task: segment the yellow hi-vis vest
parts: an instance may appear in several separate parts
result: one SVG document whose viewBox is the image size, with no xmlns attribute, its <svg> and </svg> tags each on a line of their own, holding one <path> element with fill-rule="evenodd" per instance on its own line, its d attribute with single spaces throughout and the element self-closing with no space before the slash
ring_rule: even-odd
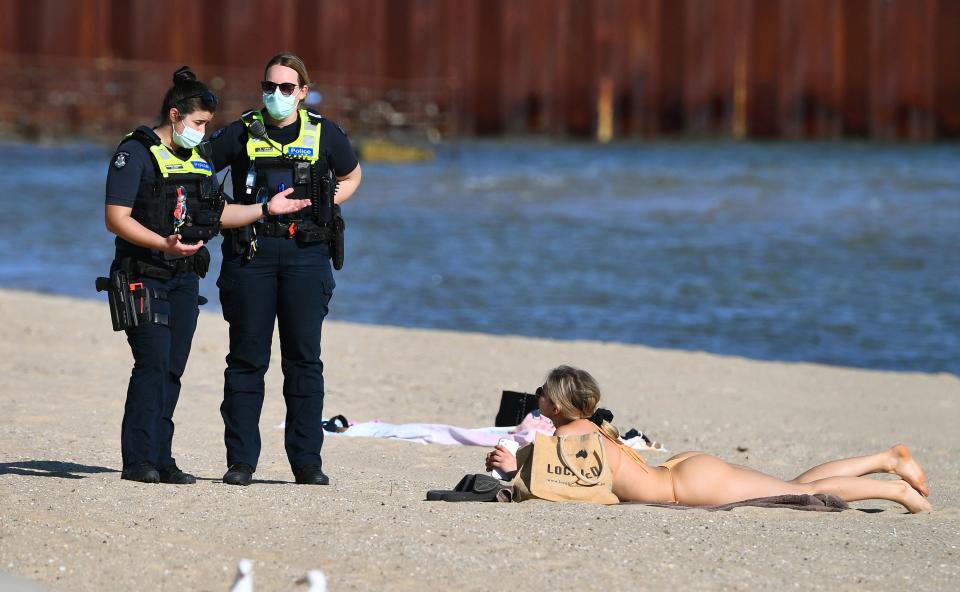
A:
<svg viewBox="0 0 960 592">
<path fill-rule="evenodd" d="M 254 136 L 249 130 L 251 124 L 255 121 L 264 122 L 261 111 L 257 110 L 249 111 L 240 117 L 248 131 L 248 138 L 246 146 L 247 154 L 251 162 L 255 166 L 256 159 L 271 158 L 278 158 L 284 156 L 290 157 L 300 160 L 306 160 L 312 163 L 320 158 L 320 145 L 321 127 L 320 116 L 305 109 L 299 109 L 300 133 L 294 141 L 281 147 L 283 152 L 278 149 L 276 144 Z"/>
<path fill-rule="evenodd" d="M 135 139 L 148 149 L 154 160 L 156 177 L 152 188 L 140 188 L 148 194 L 139 194 L 133 208 L 132 216 L 145 227 L 165 237 L 177 232 L 190 242 L 211 239 L 219 233 L 223 201 L 214 183 L 212 165 L 194 148 L 187 160 L 182 160 L 161 143 L 160 139 L 150 128 L 140 127 L 127 135 L 125 139 Z M 184 215 L 178 225 L 175 214 L 184 210 L 177 207 L 181 194 L 186 207 Z"/>
<path fill-rule="evenodd" d="M 184 161 L 174 155 L 162 144 L 150 146 L 149 149 L 155 160 L 159 168 L 159 172 L 165 179 L 169 178 L 173 175 L 190 174 L 195 174 L 210 177 L 213 173 L 211 165 L 204 159 L 200 155 L 194 147 L 188 160 Z"/>
</svg>

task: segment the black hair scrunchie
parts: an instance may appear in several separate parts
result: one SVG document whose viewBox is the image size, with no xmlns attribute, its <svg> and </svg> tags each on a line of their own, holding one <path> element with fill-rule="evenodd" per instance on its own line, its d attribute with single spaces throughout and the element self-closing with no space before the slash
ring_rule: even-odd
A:
<svg viewBox="0 0 960 592">
<path fill-rule="evenodd" d="M 588 418 L 591 422 L 595 423 L 598 427 L 602 426 L 603 421 L 612 422 L 614 417 L 613 413 L 609 410 L 602 408 L 598 408 L 593 415 Z"/>
</svg>

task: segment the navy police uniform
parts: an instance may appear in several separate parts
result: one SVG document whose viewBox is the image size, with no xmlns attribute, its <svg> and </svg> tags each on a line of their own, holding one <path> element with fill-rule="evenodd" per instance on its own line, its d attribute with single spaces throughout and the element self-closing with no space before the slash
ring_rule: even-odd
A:
<svg viewBox="0 0 960 592">
<path fill-rule="evenodd" d="M 181 383 L 197 323 L 199 302 L 198 283 L 209 263 L 209 254 L 204 248 L 191 257 L 172 259 L 162 253 L 132 244 L 117 236 L 113 270 L 121 269 L 126 272 L 131 286 L 142 286 L 140 298 L 149 298 L 149 316 L 125 331 L 134 359 L 134 365 L 129 382 L 121 431 L 121 450 L 125 478 L 131 467 L 159 468 L 159 478 L 179 473 L 171 449 L 174 428 L 173 415 L 180 395 Z M 164 238 L 174 233 L 178 213 L 181 224 L 204 213 L 209 215 L 207 238 L 218 230 L 222 203 L 207 208 L 198 203 L 200 194 L 209 199 L 214 188 L 211 164 L 195 150 L 165 148 L 151 128 L 140 126 L 120 144 L 110 165 L 106 183 L 106 204 L 132 208 L 132 217 Z"/>
<path fill-rule="evenodd" d="M 279 328 L 283 392 L 286 405 L 285 450 L 294 474 L 306 467 L 320 467 L 323 430 L 321 426 L 324 394 L 323 365 L 321 359 L 321 329 L 335 285 L 331 267 L 329 233 L 332 213 L 320 207 L 314 206 L 292 216 L 266 218 L 248 227 L 224 232 L 222 271 L 217 282 L 225 321 L 229 322 L 229 347 L 221 412 L 224 422 L 228 468 L 242 463 L 255 472 L 261 449 L 259 420 L 264 397 L 264 377 L 269 365 L 274 324 Z M 356 168 L 358 161 L 345 133 L 339 126 L 311 111 L 301 109 L 295 122 L 282 128 L 267 125 L 261 111 L 251 111 L 213 135 L 210 142 L 216 171 L 230 166 L 234 202 L 262 203 L 282 189 L 294 187 L 292 198 L 316 197 L 320 182 L 335 183 L 335 176 L 345 176 Z"/>
</svg>

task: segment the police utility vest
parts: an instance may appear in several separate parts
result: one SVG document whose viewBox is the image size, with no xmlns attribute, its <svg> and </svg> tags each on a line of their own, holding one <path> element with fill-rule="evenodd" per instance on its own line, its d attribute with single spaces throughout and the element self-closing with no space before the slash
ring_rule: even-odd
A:
<svg viewBox="0 0 960 592">
<path fill-rule="evenodd" d="M 298 212 L 280 217 L 268 216 L 258 233 L 279 236 L 289 233 L 289 237 L 305 243 L 327 241 L 333 236 L 327 230 L 334 218 L 333 200 L 336 184 L 328 153 L 321 151 L 321 115 L 306 109 L 299 109 L 300 130 L 297 138 L 289 144 L 281 145 L 267 137 L 262 111 L 253 109 L 240 116 L 247 133 L 246 152 L 251 165 L 245 176 L 241 170 L 234 177 L 234 198 L 243 204 L 264 203 L 277 193 L 285 189 L 294 188 L 291 199 L 310 199 L 311 205 Z"/>
<path fill-rule="evenodd" d="M 194 148 L 187 160 L 183 160 L 170 151 L 153 131 L 145 127 L 140 127 L 128 134 L 127 139 L 134 139 L 144 145 L 153 157 L 155 176 L 152 186 L 147 186 L 143 180 L 131 216 L 147 228 L 164 237 L 177 233 L 185 243 L 207 242 L 218 234 L 224 202 L 213 176 L 213 166 Z"/>
</svg>

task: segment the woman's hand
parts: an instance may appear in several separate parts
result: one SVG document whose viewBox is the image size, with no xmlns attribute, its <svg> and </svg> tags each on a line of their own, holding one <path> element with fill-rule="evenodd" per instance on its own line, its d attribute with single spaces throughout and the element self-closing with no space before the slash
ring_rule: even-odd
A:
<svg viewBox="0 0 960 592">
<path fill-rule="evenodd" d="M 485 465 L 488 472 L 496 469 L 502 474 L 508 474 L 516 472 L 517 468 L 517 464 L 516 457 L 508 450 L 498 445 L 495 449 L 488 454 L 485 459 Z"/>
<path fill-rule="evenodd" d="M 272 215 L 281 215 L 294 213 L 312 204 L 309 199 L 288 199 L 288 197 L 295 189 L 291 187 L 273 196 L 268 203 L 268 212 Z"/>
<path fill-rule="evenodd" d="M 262 204 L 226 204 L 221 217 L 222 228 L 235 228 L 254 223 L 262 218 Z M 289 188 L 274 195 L 267 204 L 268 214 L 275 215 L 291 214 L 311 205 L 310 199 L 289 199 L 288 197 L 295 189 Z"/>
<path fill-rule="evenodd" d="M 165 244 L 162 250 L 168 253 L 179 257 L 183 257 L 195 254 L 203 245 L 203 241 L 200 241 L 195 244 L 186 244 L 181 242 L 181 237 L 176 233 L 165 238 Z"/>
</svg>

